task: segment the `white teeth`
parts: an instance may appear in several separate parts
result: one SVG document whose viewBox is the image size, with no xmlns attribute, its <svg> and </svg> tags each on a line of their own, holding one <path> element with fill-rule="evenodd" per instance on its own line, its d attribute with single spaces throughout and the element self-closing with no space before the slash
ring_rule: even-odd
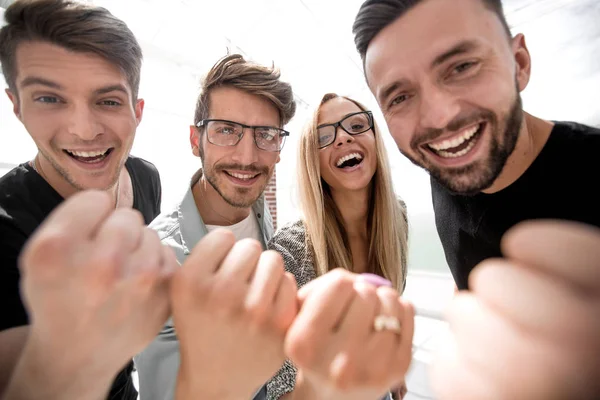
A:
<svg viewBox="0 0 600 400">
<path fill-rule="evenodd" d="M 360 161 L 364 158 L 358 153 L 352 153 L 345 156 L 344 156 L 337 160 L 336 165 L 338 167 L 347 161 L 354 158 L 358 160 L 359 161 Z"/>
<path fill-rule="evenodd" d="M 87 151 L 67 151 L 71 154 L 79 157 L 83 157 L 87 158 L 96 157 L 102 155 L 104 155 L 108 150 L 101 151 L 85 152 Z"/>
<path fill-rule="evenodd" d="M 252 175 L 235 173 L 229 172 L 230 175 L 238 179 L 244 180 L 248 180 L 253 178 L 257 175 Z"/>
<path fill-rule="evenodd" d="M 474 142 L 469 143 L 467 147 L 459 152 L 453 153 L 445 151 L 438 151 L 437 154 L 442 157 L 447 158 L 456 158 L 462 156 L 466 154 L 475 146 L 476 142 L 477 141 L 472 141 Z"/>
<path fill-rule="evenodd" d="M 457 147 L 474 136 L 479 129 L 481 125 L 479 124 L 467 130 L 466 130 L 457 136 L 452 139 L 448 139 L 438 143 L 434 143 L 428 144 L 432 149 L 438 151 L 442 150 L 446 150 Z"/>
</svg>

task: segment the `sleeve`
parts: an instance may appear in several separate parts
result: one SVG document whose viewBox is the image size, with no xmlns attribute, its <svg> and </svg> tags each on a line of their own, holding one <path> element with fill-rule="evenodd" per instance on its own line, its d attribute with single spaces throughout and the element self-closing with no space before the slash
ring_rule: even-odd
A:
<svg viewBox="0 0 600 400">
<path fill-rule="evenodd" d="M 156 178 L 155 181 L 155 193 L 156 205 L 157 217 L 159 213 L 160 214 L 161 210 L 162 200 L 162 186 L 161 181 L 160 174 L 156 168 L 155 169 Z"/>
<path fill-rule="evenodd" d="M 309 258 L 309 251 L 306 244 L 304 227 L 300 221 L 294 224 L 287 225 L 279 230 L 274 236 L 267 246 L 269 250 L 274 250 L 280 253 L 284 261 L 286 271 L 292 273 L 296 279 L 299 288 L 314 278 L 314 270 Z M 294 390 L 297 369 L 290 360 L 286 360 L 280 369 L 271 380 L 267 381 L 267 400 L 275 400 Z"/>
<path fill-rule="evenodd" d="M 27 239 L 23 233 L 11 224 L 0 218 L 0 293 L 2 304 L 0 308 L 0 331 L 19 326 L 28 324 L 28 317 L 20 293 L 20 273 L 18 267 L 18 259 L 22 248 Z"/>
</svg>

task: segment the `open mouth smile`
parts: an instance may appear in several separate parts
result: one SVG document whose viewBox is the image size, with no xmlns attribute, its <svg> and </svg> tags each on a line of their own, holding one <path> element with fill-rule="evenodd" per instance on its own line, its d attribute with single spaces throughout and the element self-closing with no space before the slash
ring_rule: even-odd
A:
<svg viewBox="0 0 600 400">
<path fill-rule="evenodd" d="M 447 159 L 451 159 L 461 157 L 466 155 L 474 148 L 486 126 L 486 122 L 481 122 L 476 125 L 466 129 L 449 138 L 428 143 L 425 147 L 439 157 Z"/>
</svg>

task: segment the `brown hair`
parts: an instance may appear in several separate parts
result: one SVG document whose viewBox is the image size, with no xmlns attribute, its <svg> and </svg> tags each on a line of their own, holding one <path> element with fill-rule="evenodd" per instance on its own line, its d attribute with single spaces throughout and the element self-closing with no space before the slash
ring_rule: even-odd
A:
<svg viewBox="0 0 600 400">
<path fill-rule="evenodd" d="M 269 68 L 244 59 L 241 54 L 231 54 L 220 59 L 211 69 L 203 80 L 201 86 L 201 92 L 197 101 L 194 119 L 194 124 L 198 124 L 202 120 L 208 118 L 209 114 L 210 90 L 222 86 L 230 86 L 267 99 L 276 107 L 279 112 L 281 128 L 293 118 L 296 110 L 296 106 L 291 85 L 280 80 L 280 72 L 273 66 Z"/>
<path fill-rule="evenodd" d="M 2 70 L 10 90 L 17 94 L 16 83 L 18 68 L 16 61 L 16 52 L 19 44 L 25 41 L 41 41 L 50 43 L 72 51 L 94 53 L 119 67 L 126 76 L 132 91 L 133 100 L 137 98 L 139 87 L 142 58 L 142 50 L 134 35 L 124 22 L 113 16 L 106 8 L 92 6 L 68 0 L 17 0 L 5 10 L 4 18 L 7 24 L 0 31 L 0 59 Z"/>
</svg>

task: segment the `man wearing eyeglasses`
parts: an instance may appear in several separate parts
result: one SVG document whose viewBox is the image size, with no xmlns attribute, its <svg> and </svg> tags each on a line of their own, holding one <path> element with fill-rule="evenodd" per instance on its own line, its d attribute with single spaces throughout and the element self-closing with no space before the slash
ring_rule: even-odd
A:
<svg viewBox="0 0 600 400">
<path fill-rule="evenodd" d="M 190 141 L 193 154 L 202 160 L 202 168 L 195 173 L 182 200 L 173 210 L 158 217 L 151 225 L 158 232 L 162 242 L 173 249 L 180 264 L 184 262 L 197 243 L 210 232 L 222 228 L 232 232 L 235 240 L 244 242 L 221 260 L 223 266 L 211 275 L 200 278 L 202 266 L 196 268 L 197 287 L 188 285 L 180 290 L 173 289 L 171 299 L 173 316 L 150 346 L 135 358 L 139 373 L 141 397 L 145 400 L 162 400 L 176 397 L 229 398 L 266 398 L 266 388 L 261 386 L 274 374 L 283 362 L 283 337 L 296 312 L 296 285 L 293 275 L 284 272 L 283 262 L 270 252 L 262 253 L 273 234 L 272 220 L 262 195 L 280 158 L 280 152 L 289 133 L 282 128 L 296 113 L 291 85 L 281 81 L 279 71 L 247 61 L 241 55 L 231 54 L 218 61 L 204 79 L 196 107 L 194 123 L 190 128 Z M 210 257 L 218 257 L 219 250 L 216 246 Z M 258 265 L 251 272 L 244 265 Z M 252 245 L 246 238 L 256 239 Z"/>
</svg>

